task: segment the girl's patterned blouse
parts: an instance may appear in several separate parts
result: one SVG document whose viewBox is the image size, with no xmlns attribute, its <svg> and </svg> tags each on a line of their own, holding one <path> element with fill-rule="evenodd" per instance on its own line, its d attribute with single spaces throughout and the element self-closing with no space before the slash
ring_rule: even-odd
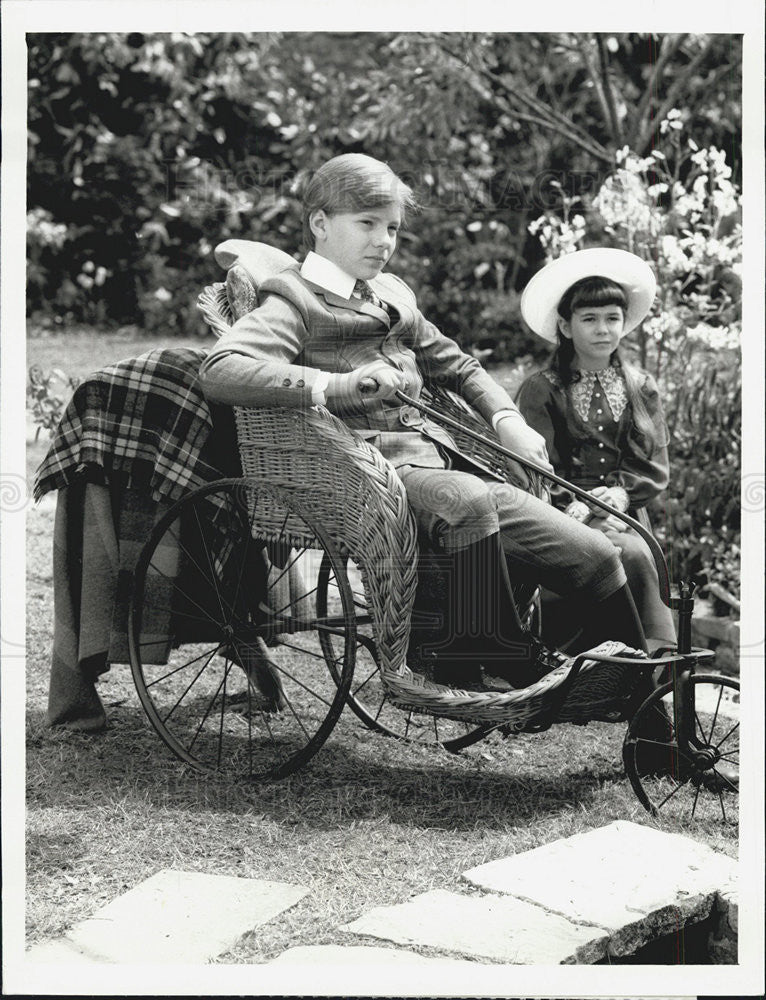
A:
<svg viewBox="0 0 766 1000">
<path fill-rule="evenodd" d="M 636 431 L 631 432 L 633 417 L 632 407 L 628 400 L 624 378 L 619 367 L 612 366 L 599 372 L 584 372 L 568 387 L 564 386 L 555 372 L 549 369 L 532 375 L 522 385 L 518 395 L 517 403 L 528 424 L 545 437 L 549 456 L 556 472 L 564 478 L 587 490 L 600 485 L 620 485 L 629 495 L 631 512 L 641 508 L 668 486 L 667 429 L 656 383 L 648 373 L 639 371 L 639 392 L 654 426 L 655 446 L 649 457 L 636 438 Z M 572 500 L 572 494 L 558 487 L 552 489 L 552 501 L 562 509 Z"/>
</svg>

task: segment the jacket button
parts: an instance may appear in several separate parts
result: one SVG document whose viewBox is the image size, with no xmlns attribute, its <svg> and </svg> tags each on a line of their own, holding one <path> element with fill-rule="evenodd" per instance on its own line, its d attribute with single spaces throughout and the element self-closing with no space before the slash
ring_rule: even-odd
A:
<svg viewBox="0 0 766 1000">
<path fill-rule="evenodd" d="M 419 422 L 420 415 L 418 410 L 411 406 L 402 406 L 399 411 L 399 420 L 402 425 L 411 425 Z"/>
<path fill-rule="evenodd" d="M 599 442 L 598 445 L 598 447 L 602 449 L 604 446 L 603 442 Z"/>
<path fill-rule="evenodd" d="M 292 384 L 290 378 L 285 378 L 282 383 L 283 387 L 288 387 Z"/>
<path fill-rule="evenodd" d="M 305 381 L 303 379 L 299 379 L 298 381 L 297 379 L 296 386 L 302 389 L 305 385 Z"/>
</svg>

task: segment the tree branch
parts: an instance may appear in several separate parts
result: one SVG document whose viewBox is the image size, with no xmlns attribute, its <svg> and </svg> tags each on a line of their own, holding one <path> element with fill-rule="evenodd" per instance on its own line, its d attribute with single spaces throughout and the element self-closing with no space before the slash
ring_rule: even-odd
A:
<svg viewBox="0 0 766 1000">
<path fill-rule="evenodd" d="M 649 118 L 645 125 L 636 136 L 633 147 L 637 153 L 643 152 L 651 139 L 655 126 L 655 122 L 660 122 L 666 117 L 668 112 L 676 105 L 678 97 L 683 91 L 689 78 L 708 55 L 714 43 L 713 37 L 709 36 L 705 46 L 674 79 L 667 92 L 665 100 L 656 112 L 655 116 Z"/>
<path fill-rule="evenodd" d="M 594 66 L 589 49 L 591 39 L 590 35 L 578 36 L 578 53 L 586 68 L 601 109 L 602 117 L 605 123 L 610 130 L 614 140 L 615 134 L 615 123 L 612 118 L 605 94 L 602 88 L 598 73 Z"/>
<path fill-rule="evenodd" d="M 616 146 L 622 146 L 622 129 L 615 105 L 613 90 L 609 72 L 609 61 L 602 34 L 596 33 L 596 42 L 598 48 L 601 72 L 601 82 L 604 100 L 608 110 L 608 117 L 611 124 L 613 136 Z"/>
<path fill-rule="evenodd" d="M 612 155 L 608 150 L 582 130 L 569 121 L 565 116 L 554 111 L 550 107 L 519 87 L 514 79 L 513 86 L 508 84 L 503 76 L 493 73 L 482 66 L 469 66 L 465 59 L 449 47 L 443 39 L 439 39 L 438 44 L 443 53 L 491 84 L 497 94 L 497 87 L 502 90 L 507 110 L 525 120 L 532 121 L 563 136 L 597 159 L 612 163 Z M 527 115 L 518 110 L 518 104 L 527 109 Z"/>
<path fill-rule="evenodd" d="M 666 65 L 679 49 L 686 35 L 681 34 L 660 36 L 657 57 L 643 93 L 636 107 L 634 115 L 634 121 L 636 130 L 647 114 L 654 94 L 657 83 L 664 71 Z M 630 137 L 627 144 L 632 145 Z"/>
</svg>

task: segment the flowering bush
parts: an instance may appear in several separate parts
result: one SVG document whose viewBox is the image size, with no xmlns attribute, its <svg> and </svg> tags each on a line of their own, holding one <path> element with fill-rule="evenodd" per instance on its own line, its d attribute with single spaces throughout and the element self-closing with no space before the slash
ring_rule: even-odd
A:
<svg viewBox="0 0 766 1000">
<path fill-rule="evenodd" d="M 658 278 L 658 293 L 650 314 L 630 341 L 640 364 L 655 373 L 663 396 L 670 435 L 671 484 L 665 498 L 653 510 L 656 533 L 665 544 L 674 579 L 693 578 L 702 584 L 716 583 L 739 596 L 739 517 L 741 410 L 740 368 L 742 235 L 740 195 L 732 180 L 725 153 L 714 146 L 702 149 L 684 133 L 684 114 L 673 108 L 658 129 L 662 146 L 643 159 L 624 147 L 616 155 L 615 168 L 589 201 L 562 195 L 560 213 L 547 213 L 531 224 L 549 259 L 588 245 L 610 244 L 633 252 L 652 263 Z"/>
<path fill-rule="evenodd" d="M 40 431 L 46 429 L 52 437 L 61 419 L 63 410 L 80 381 L 76 377 L 68 376 L 59 369 L 53 369 L 45 375 L 40 365 L 32 365 L 29 369 L 29 381 L 27 385 L 27 397 L 28 407 L 37 426 L 35 441 L 39 437 Z"/>
</svg>

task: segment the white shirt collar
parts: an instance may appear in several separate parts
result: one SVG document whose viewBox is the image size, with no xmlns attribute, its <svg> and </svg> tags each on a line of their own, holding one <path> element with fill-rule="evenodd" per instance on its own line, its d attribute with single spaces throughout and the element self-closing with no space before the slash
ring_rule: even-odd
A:
<svg viewBox="0 0 766 1000">
<path fill-rule="evenodd" d="M 313 251 L 309 251 L 300 269 L 301 275 L 307 280 L 334 294 L 346 299 L 351 297 L 356 282 L 355 278 L 344 271 L 332 261 L 320 255 Z"/>
</svg>

